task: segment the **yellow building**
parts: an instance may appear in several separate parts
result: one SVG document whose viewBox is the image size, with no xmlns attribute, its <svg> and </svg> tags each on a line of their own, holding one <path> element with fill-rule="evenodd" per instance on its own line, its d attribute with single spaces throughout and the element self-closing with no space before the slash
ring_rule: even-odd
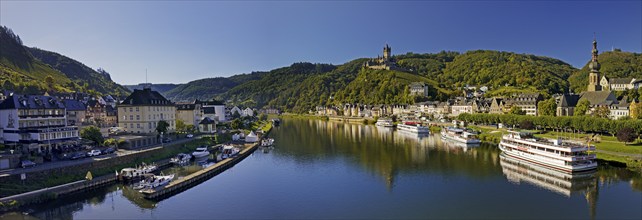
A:
<svg viewBox="0 0 642 220">
<path fill-rule="evenodd" d="M 169 125 L 168 132 L 172 132 L 175 130 L 176 120 L 176 106 L 156 91 L 152 91 L 149 87 L 142 90 L 135 89 L 133 93 L 128 96 L 124 101 L 117 106 L 118 112 L 118 126 L 123 128 L 127 131 L 133 133 L 155 133 L 159 121 L 166 121 Z"/>
</svg>

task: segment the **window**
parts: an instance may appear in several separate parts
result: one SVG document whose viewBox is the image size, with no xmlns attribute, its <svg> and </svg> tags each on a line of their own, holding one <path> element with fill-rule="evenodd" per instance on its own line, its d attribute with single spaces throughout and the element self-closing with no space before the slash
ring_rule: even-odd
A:
<svg viewBox="0 0 642 220">
<path fill-rule="evenodd" d="M 129 109 L 130 112 L 133 112 L 133 108 L 131 106 Z"/>
<path fill-rule="evenodd" d="M 140 128 L 140 124 L 138 122 L 137 124 L 137 128 Z"/>
<path fill-rule="evenodd" d="M 136 107 L 136 112 L 139 112 L 139 107 Z"/>
<path fill-rule="evenodd" d="M 136 120 L 140 120 L 140 115 L 136 115 Z"/>
<path fill-rule="evenodd" d="M 133 120 L 133 115 L 130 115 L 130 120 Z"/>
</svg>

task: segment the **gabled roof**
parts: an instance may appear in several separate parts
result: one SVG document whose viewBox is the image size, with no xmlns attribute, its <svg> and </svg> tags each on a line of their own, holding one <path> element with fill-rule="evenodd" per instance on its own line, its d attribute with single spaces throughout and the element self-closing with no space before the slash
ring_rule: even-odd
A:
<svg viewBox="0 0 642 220">
<path fill-rule="evenodd" d="M 577 104 L 580 98 L 580 95 L 570 94 L 566 94 L 561 96 L 560 101 L 558 105 L 558 107 L 575 107 Z"/>
<path fill-rule="evenodd" d="M 609 80 L 609 84 L 630 84 L 633 79 L 631 78 L 613 78 Z"/>
<path fill-rule="evenodd" d="M 224 103 L 218 100 L 213 100 L 203 101 L 196 99 L 194 102 L 194 104 L 209 105 L 224 105 Z"/>
<path fill-rule="evenodd" d="M 135 89 L 121 104 L 126 105 L 138 105 L 167 106 L 173 106 L 172 102 L 168 100 L 157 91 L 153 91 L 149 88 L 146 88 L 142 90 Z"/>
<path fill-rule="evenodd" d="M 81 101 L 75 100 L 63 100 L 63 102 L 65 106 L 67 111 L 86 111 L 86 107 Z"/>
<path fill-rule="evenodd" d="M 212 118 L 206 117 L 204 119 L 199 122 L 199 124 L 216 124 L 216 121 L 211 119 Z"/>
<path fill-rule="evenodd" d="M 580 100 L 587 99 L 591 105 L 610 105 L 618 102 L 614 94 L 610 91 L 586 91 L 581 94 Z"/>
<path fill-rule="evenodd" d="M 0 109 L 63 109 L 65 108 L 64 104 L 55 97 L 38 95 L 19 95 L 15 94 L 10 96 L 0 104 Z"/>
</svg>

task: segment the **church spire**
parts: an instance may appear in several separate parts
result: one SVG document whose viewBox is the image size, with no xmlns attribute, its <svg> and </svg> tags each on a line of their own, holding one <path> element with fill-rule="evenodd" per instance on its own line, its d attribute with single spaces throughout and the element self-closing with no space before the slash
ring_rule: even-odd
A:
<svg viewBox="0 0 642 220">
<path fill-rule="evenodd" d="M 594 34 L 594 36 L 592 54 L 592 58 L 590 63 L 589 64 L 589 69 L 590 71 L 589 76 L 589 80 L 588 91 L 602 91 L 601 86 L 599 82 L 600 78 L 600 65 L 598 61 L 598 55 L 597 42 Z"/>
</svg>

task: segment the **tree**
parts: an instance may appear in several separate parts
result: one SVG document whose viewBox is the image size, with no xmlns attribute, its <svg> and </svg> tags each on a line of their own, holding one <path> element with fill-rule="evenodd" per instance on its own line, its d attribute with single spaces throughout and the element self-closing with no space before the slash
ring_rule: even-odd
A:
<svg viewBox="0 0 642 220">
<path fill-rule="evenodd" d="M 523 120 L 522 122 L 521 120 L 520 127 L 521 129 L 525 129 L 530 130 L 534 129 L 535 127 L 532 121 L 528 120 Z"/>
<path fill-rule="evenodd" d="M 240 113 L 238 111 L 234 111 L 232 115 L 232 118 L 237 119 L 241 117 Z"/>
<path fill-rule="evenodd" d="M 538 115 L 543 116 L 555 116 L 557 105 L 554 98 L 552 98 L 547 100 L 539 102 L 538 105 Z"/>
<path fill-rule="evenodd" d="M 186 132 L 187 130 L 187 125 L 184 123 L 185 122 L 179 119 L 177 119 L 176 122 L 176 130 L 179 132 Z"/>
<path fill-rule="evenodd" d="M 52 77 L 49 75 L 45 77 L 45 81 L 50 90 L 53 90 L 53 85 L 54 81 L 53 77 Z"/>
<path fill-rule="evenodd" d="M 634 129 L 633 129 L 629 127 L 624 127 L 619 130 L 618 131 L 616 135 L 617 136 L 617 140 L 625 143 L 625 145 L 629 142 L 630 142 L 634 141 L 637 137 L 635 132 Z"/>
<path fill-rule="evenodd" d="M 516 106 L 512 106 L 509 112 L 509 114 L 518 115 L 525 115 L 525 113 L 520 107 Z"/>
<path fill-rule="evenodd" d="M 579 101 L 579 102 L 576 106 L 576 107 L 574 111 L 574 115 L 577 116 L 582 116 L 586 114 L 586 113 L 589 109 L 590 103 L 587 99 L 583 99 Z"/>
<path fill-rule="evenodd" d="M 642 104 L 633 100 L 630 106 L 630 115 L 632 119 L 642 119 Z"/>
<path fill-rule="evenodd" d="M 259 115 L 259 120 L 265 121 L 269 118 L 268 117 L 267 115 L 262 113 L 262 114 Z"/>
<path fill-rule="evenodd" d="M 594 116 L 601 118 L 609 118 L 610 112 L 610 110 L 608 106 L 600 106 L 598 107 L 597 107 L 594 113 Z"/>
<path fill-rule="evenodd" d="M 233 120 L 230 125 L 232 129 L 237 129 L 241 128 L 242 124 L 242 121 L 239 119 L 237 118 Z"/>
<path fill-rule="evenodd" d="M 109 138 L 109 139 L 104 140 L 103 145 L 108 146 L 115 146 L 117 145 L 117 141 L 113 138 Z"/>
<path fill-rule="evenodd" d="M 82 129 L 81 128 L 80 134 L 81 138 L 93 141 L 96 145 L 98 144 L 102 144 L 104 141 L 104 139 L 101 133 L 99 128 L 95 126 L 89 126 Z"/>
<path fill-rule="evenodd" d="M 168 129 L 169 125 L 169 123 L 163 120 L 162 120 L 157 123 L 156 131 L 160 134 L 161 133 L 166 133 Z"/>
</svg>

